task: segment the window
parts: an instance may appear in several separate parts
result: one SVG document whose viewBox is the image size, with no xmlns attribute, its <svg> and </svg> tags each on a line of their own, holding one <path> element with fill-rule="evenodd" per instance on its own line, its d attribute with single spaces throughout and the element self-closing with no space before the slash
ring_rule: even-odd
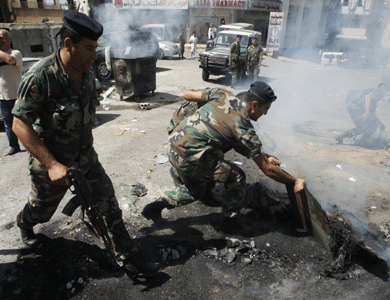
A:
<svg viewBox="0 0 390 300">
<path fill-rule="evenodd" d="M 28 8 L 27 0 L 20 0 L 21 9 L 22 8 Z"/>
<path fill-rule="evenodd" d="M 38 8 L 44 8 L 43 0 L 37 0 Z"/>
<path fill-rule="evenodd" d="M 31 45 L 30 48 L 31 52 L 44 52 L 43 50 L 43 46 L 42 44 L 40 45 Z"/>
</svg>

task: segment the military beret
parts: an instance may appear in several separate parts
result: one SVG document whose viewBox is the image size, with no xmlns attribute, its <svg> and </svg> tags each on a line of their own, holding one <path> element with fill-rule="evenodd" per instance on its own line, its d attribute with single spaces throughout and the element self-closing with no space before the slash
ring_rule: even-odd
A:
<svg viewBox="0 0 390 300">
<path fill-rule="evenodd" d="M 237 35 L 237 39 L 238 37 L 241 38 L 242 38 L 242 35 Z"/>
<path fill-rule="evenodd" d="M 263 100 L 262 102 L 271 102 L 275 101 L 277 97 L 276 96 L 274 93 L 273 89 L 267 84 L 265 82 L 259 81 L 255 81 L 257 82 L 252 83 L 249 92 L 251 92 Z"/>
<path fill-rule="evenodd" d="M 102 35 L 103 31 L 103 26 L 99 23 L 93 19 L 87 16 L 86 14 L 78 12 L 74 10 L 69 10 L 64 12 L 63 17 L 64 26 L 75 33 L 83 37 L 96 41 Z"/>
<path fill-rule="evenodd" d="M 257 37 L 255 36 L 251 38 L 253 39 L 251 40 L 256 39 L 257 41 Z"/>
</svg>

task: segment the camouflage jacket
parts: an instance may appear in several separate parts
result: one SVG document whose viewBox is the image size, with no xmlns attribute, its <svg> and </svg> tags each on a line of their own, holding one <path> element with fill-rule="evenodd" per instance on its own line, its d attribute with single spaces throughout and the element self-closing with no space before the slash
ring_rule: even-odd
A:
<svg viewBox="0 0 390 300">
<path fill-rule="evenodd" d="M 260 57 L 262 53 L 262 49 L 258 44 L 256 47 L 252 45 L 250 45 L 247 49 L 246 57 L 246 61 L 247 65 L 251 66 L 258 65 L 259 61 L 260 61 Z"/>
<path fill-rule="evenodd" d="M 241 48 L 240 50 L 240 43 L 238 43 L 237 41 L 233 43 L 230 48 L 231 58 L 231 60 L 239 60 L 240 58 L 241 53 L 240 52 Z"/>
<path fill-rule="evenodd" d="M 262 155 L 262 145 L 250 120 L 248 108 L 245 102 L 233 96 L 226 96 L 222 97 L 219 96 L 208 103 L 204 105 L 193 114 L 184 119 L 176 129 L 169 135 L 168 152 L 171 161 L 175 161 L 176 165 L 181 166 L 184 170 L 199 166 L 208 161 L 209 153 L 214 157 L 223 157 L 223 153 L 233 149 L 245 156 L 252 159 Z"/>
<path fill-rule="evenodd" d="M 44 144 L 57 161 L 67 166 L 82 166 L 95 163 L 97 159 L 97 155 L 92 146 L 93 142 L 92 129 L 95 119 L 96 107 L 100 104 L 96 97 L 95 82 L 95 77 L 92 71 L 83 74 L 81 91 L 65 72 L 58 52 L 43 59 L 24 76 L 18 90 L 18 97 L 12 113 L 17 116 L 31 123 L 34 129 L 38 134 Z M 29 165 L 35 165 L 31 161 Z"/>
<path fill-rule="evenodd" d="M 174 129 L 188 116 L 193 114 L 198 109 L 210 101 L 219 97 L 234 96 L 232 92 L 218 88 L 209 89 L 211 88 L 207 88 L 202 91 L 201 99 L 199 102 L 187 101 L 176 110 L 173 114 L 169 125 L 167 130 L 170 135 Z"/>
</svg>

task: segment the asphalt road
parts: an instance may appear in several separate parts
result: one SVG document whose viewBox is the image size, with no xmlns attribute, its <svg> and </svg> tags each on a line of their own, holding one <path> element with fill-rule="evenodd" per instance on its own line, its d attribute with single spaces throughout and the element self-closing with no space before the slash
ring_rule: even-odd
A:
<svg viewBox="0 0 390 300">
<path fill-rule="evenodd" d="M 255 125 L 267 153 L 275 155 L 282 161 L 282 167 L 294 176 L 306 179 L 310 190 L 326 209 L 334 204 L 358 216 L 361 220 L 383 226 L 389 221 L 388 214 L 390 203 L 388 184 L 390 169 L 384 165 L 390 161 L 390 155 L 387 149 L 371 150 L 357 146 L 350 141 L 344 145 L 336 145 L 334 138 L 339 132 L 354 127 L 345 109 L 345 95 L 349 89 L 358 89 L 376 86 L 385 70 L 350 70 L 281 57 L 274 59 L 266 57 L 261 70 L 261 79 L 269 83 L 274 89 L 278 98 L 267 115 L 261 118 Z M 139 215 L 143 206 L 158 197 L 161 192 L 174 186 L 169 174 L 169 163 L 160 163 L 166 152 L 167 135 L 166 128 L 173 112 L 180 104 L 180 96 L 188 89 L 202 89 L 206 87 L 224 87 L 232 91 L 224 77 L 210 76 L 209 82 L 203 82 L 197 60 L 158 60 L 156 96 L 146 95 L 121 101 L 115 91 L 110 97 L 110 110 L 98 110 L 99 123 L 94 130 L 95 146 L 102 164 L 113 181 L 119 203 L 123 210 L 125 222 L 129 226 L 134 237 L 142 237 L 142 241 L 150 242 L 146 235 L 138 233 L 142 228 L 152 226 Z M 365 272 L 361 277 L 367 282 L 359 282 L 361 290 L 352 292 L 352 282 L 345 284 L 327 281 L 320 283 L 316 272 L 308 271 L 316 262 L 291 269 L 279 269 L 280 274 L 267 277 L 270 272 L 265 266 L 257 279 L 246 285 L 256 270 L 249 272 L 247 277 L 236 278 L 233 272 L 212 262 L 201 263 L 202 259 L 191 258 L 166 270 L 172 279 L 160 278 L 157 289 L 149 287 L 144 290 L 138 286 L 130 292 L 127 281 L 122 278 L 95 278 L 73 298 L 91 299 L 91 294 L 97 299 L 124 299 L 131 294 L 134 299 L 220 299 L 224 297 L 260 299 L 254 291 L 262 292 L 266 285 L 268 299 L 297 299 L 308 297 L 315 299 L 327 299 L 320 294 L 330 286 L 336 290 L 329 299 L 335 299 L 349 293 L 351 300 L 374 293 L 369 286 L 373 282 L 379 285 L 388 297 L 388 284 Z M 15 220 L 16 215 L 25 204 L 30 187 L 27 165 L 28 155 L 25 151 L 14 156 L 0 158 L 0 178 L 2 211 L 0 221 L 0 255 L 2 279 L 6 278 L 4 271 L 17 260 L 22 246 Z M 68 232 L 86 232 L 79 228 L 69 229 L 67 219 L 60 211 L 70 197 L 69 192 L 49 224 L 37 225 L 36 231 L 55 239 L 65 235 L 69 240 L 78 235 Z M 200 243 L 200 248 L 207 248 L 203 243 L 210 238 L 216 238 L 213 229 L 203 225 L 208 222 L 202 219 L 195 226 L 202 238 L 197 240 L 199 233 L 187 232 L 172 233 L 170 228 L 161 229 L 157 235 L 167 235 L 169 241 L 182 241 L 185 246 L 192 240 Z M 201 218 L 204 208 L 197 204 L 181 208 L 178 213 L 164 212 L 164 216 L 171 220 L 180 222 L 178 226 L 189 225 L 181 216 Z M 294 237 L 287 241 L 271 235 L 261 235 L 261 240 L 255 241 L 263 244 L 274 239 L 276 248 L 282 252 L 294 243 Z M 390 119 L 386 117 L 390 109 L 390 103 L 379 103 L 378 115 L 387 127 L 383 136 L 389 139 Z M 146 196 L 139 198 L 134 197 L 131 193 L 133 183 L 143 183 L 149 191 Z M 314 240 L 302 240 L 298 244 L 308 247 L 322 259 L 326 256 Z M 4 131 L 0 129 L 0 151 L 5 153 L 8 147 Z M 286 281 L 279 281 L 287 272 L 306 275 L 304 283 L 298 284 L 301 275 L 284 277 Z M 140 110 L 137 103 L 150 102 L 151 110 Z M 213 222 L 217 222 L 219 208 L 214 208 L 211 212 Z M 249 89 L 249 83 L 244 83 L 235 93 Z M 202 289 L 209 279 L 217 282 L 206 289 Z M 297 255 L 304 250 L 297 246 L 290 250 Z M 177 292 L 182 288 L 193 293 L 189 295 Z M 114 297 L 109 292 L 117 287 L 117 293 Z M 276 184 L 275 189 L 284 189 L 283 185 Z M 243 165 L 251 163 L 242 158 Z M 166 237 L 157 240 L 164 244 Z M 203 271 L 207 276 L 199 279 Z M 194 287 L 189 283 L 197 279 Z M 313 254 L 305 253 L 306 258 Z M 146 289 L 151 294 L 144 294 Z"/>
</svg>

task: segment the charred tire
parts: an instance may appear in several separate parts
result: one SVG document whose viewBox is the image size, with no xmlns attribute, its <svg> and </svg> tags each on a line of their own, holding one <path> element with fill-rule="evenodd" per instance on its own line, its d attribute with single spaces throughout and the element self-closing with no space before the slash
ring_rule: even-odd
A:
<svg viewBox="0 0 390 300">
<path fill-rule="evenodd" d="M 109 71 L 105 62 L 101 62 L 97 67 L 97 74 L 99 78 L 105 80 L 110 79 L 112 72 L 110 70 Z"/>
<path fill-rule="evenodd" d="M 157 58 L 159 59 L 163 59 L 164 57 L 164 53 L 162 49 L 159 49 Z"/>
<path fill-rule="evenodd" d="M 202 71 L 202 78 L 204 81 L 208 81 L 209 79 L 210 73 L 206 70 L 208 69 L 203 68 Z"/>
</svg>

